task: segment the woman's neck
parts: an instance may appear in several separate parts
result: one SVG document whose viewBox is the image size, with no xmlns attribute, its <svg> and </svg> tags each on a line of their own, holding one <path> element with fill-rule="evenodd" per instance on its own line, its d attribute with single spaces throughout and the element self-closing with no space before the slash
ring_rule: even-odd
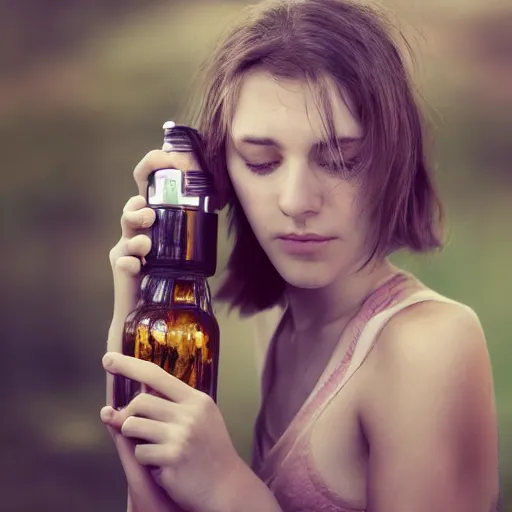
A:
<svg viewBox="0 0 512 512">
<path fill-rule="evenodd" d="M 363 269 L 348 275 L 342 276 L 326 287 L 317 289 L 303 289 L 287 286 L 285 293 L 290 311 L 293 330 L 298 333 L 306 331 L 315 326 L 328 324 L 350 318 L 358 311 L 366 297 L 399 270 L 391 264 L 387 259 L 379 263 L 369 265 Z"/>
</svg>

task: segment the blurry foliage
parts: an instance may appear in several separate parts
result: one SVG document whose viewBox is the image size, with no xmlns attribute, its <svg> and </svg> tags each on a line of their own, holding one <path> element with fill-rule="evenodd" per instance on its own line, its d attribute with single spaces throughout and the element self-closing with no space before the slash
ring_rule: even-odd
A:
<svg viewBox="0 0 512 512">
<path fill-rule="evenodd" d="M 85 3 L 81 0 L 46 0 L 42 2 L 35 0 L 14 1 L 10 0 L 0 0 L 0 14 L 2 30 L 0 32 L 0 61 L 3 73 L 14 73 L 44 58 L 69 55 L 83 42 L 89 40 L 94 32 L 100 32 L 110 25 L 124 21 L 137 10 L 146 9 L 162 1 L 160 0 L 150 0 L 143 3 L 136 0 L 89 0 Z"/>
<path fill-rule="evenodd" d="M 119 215 L 127 198 L 136 193 L 131 169 L 147 151 L 160 145 L 162 123 L 168 119 L 180 120 L 195 73 L 219 32 L 225 30 L 244 2 L 169 2 L 101 1 L 0 2 L 0 57 L 2 61 L 0 84 L 0 143 L 2 152 L 1 225 L 5 240 L 0 277 L 3 293 L 1 316 L 4 340 L 0 385 L 9 390 L 8 407 L 14 413 L 1 424 L 2 455 L 0 459 L 2 511 L 122 511 L 125 504 L 123 477 L 112 446 L 97 416 L 104 397 L 104 375 L 100 365 L 112 306 L 112 286 L 107 253 L 119 236 Z M 480 33 L 473 24 L 459 24 L 438 14 L 422 17 L 421 36 L 436 43 L 420 56 L 424 81 L 422 91 L 432 109 L 436 136 L 435 153 L 436 171 L 449 215 L 448 243 L 444 254 L 420 259 L 398 254 L 396 259 L 437 290 L 469 304 L 480 314 L 488 339 L 494 370 L 500 422 L 503 483 L 506 492 L 512 489 L 512 396 L 509 366 L 512 356 L 509 306 L 512 203 L 510 111 L 466 77 L 483 65 L 475 50 L 455 61 L 461 40 L 482 48 Z M 224 353 L 221 365 L 220 404 L 238 449 L 247 457 L 257 396 L 256 379 L 240 361 L 252 357 L 251 335 L 246 324 L 222 316 Z M 219 250 L 219 272 L 225 264 L 229 243 L 222 235 Z"/>
</svg>

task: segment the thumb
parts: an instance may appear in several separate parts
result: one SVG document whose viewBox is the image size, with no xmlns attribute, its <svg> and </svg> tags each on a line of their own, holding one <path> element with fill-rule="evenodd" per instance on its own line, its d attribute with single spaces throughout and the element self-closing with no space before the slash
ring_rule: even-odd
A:
<svg viewBox="0 0 512 512">
<path fill-rule="evenodd" d="M 112 337 L 112 349 L 117 341 L 119 345 L 118 348 L 121 349 L 121 341 L 123 328 L 126 317 L 135 307 L 137 302 L 140 285 L 140 281 L 141 261 L 135 256 L 121 256 L 117 260 L 113 268 L 114 294 L 114 301 L 113 316 L 109 336 L 109 341 Z"/>
<path fill-rule="evenodd" d="M 122 256 L 118 258 L 113 267 L 114 291 L 114 304 L 112 321 L 109 329 L 106 349 L 110 352 L 122 352 L 122 341 L 125 322 L 127 316 L 135 308 L 139 294 L 141 262 L 137 257 L 131 256 Z M 106 403 L 110 405 L 113 403 L 113 376 L 107 373 L 107 399 Z"/>
</svg>

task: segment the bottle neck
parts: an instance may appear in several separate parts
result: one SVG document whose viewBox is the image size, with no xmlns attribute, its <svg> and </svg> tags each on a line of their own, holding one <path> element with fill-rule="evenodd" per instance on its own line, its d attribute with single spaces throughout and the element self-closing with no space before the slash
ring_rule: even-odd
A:
<svg viewBox="0 0 512 512">
<path fill-rule="evenodd" d="M 147 268 L 167 268 L 172 272 L 181 272 L 181 274 L 202 274 L 208 276 L 214 275 L 216 268 L 218 218 L 216 214 L 201 212 L 194 208 L 154 207 L 156 219 L 151 231 L 151 249 L 146 258 Z"/>
<path fill-rule="evenodd" d="M 143 276 L 141 283 L 140 294 L 140 299 L 143 304 L 152 305 L 157 305 L 163 307 L 185 307 L 198 308 L 211 313 L 211 296 L 209 286 L 205 276 L 201 274 L 188 274 L 169 272 L 169 270 L 162 271 L 156 268 Z"/>
</svg>

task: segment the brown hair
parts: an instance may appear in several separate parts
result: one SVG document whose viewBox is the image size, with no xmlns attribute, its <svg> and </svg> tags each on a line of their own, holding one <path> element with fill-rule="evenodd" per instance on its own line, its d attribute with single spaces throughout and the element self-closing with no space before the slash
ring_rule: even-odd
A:
<svg viewBox="0 0 512 512">
<path fill-rule="evenodd" d="M 432 182 L 425 155 L 423 123 L 404 61 L 392 36 L 391 26 L 387 18 L 375 9 L 345 0 L 272 0 L 246 8 L 244 20 L 230 31 L 207 62 L 202 97 L 199 107 L 197 125 L 205 140 L 206 156 L 215 179 L 218 193 L 218 207 L 229 206 L 230 233 L 235 235 L 234 247 L 228 262 L 227 276 L 217 295 L 242 313 L 250 313 L 270 307 L 281 298 L 285 284 L 257 241 L 232 187 L 227 170 L 226 145 L 243 78 L 249 70 L 259 67 L 278 77 L 306 80 L 316 92 L 329 140 L 335 140 L 331 109 L 327 92 L 329 78 L 348 94 L 364 132 L 359 151 L 361 166 L 369 170 L 364 189 L 374 228 L 371 253 L 367 261 L 383 257 L 400 248 L 423 252 L 442 247 L 440 235 L 442 207 Z M 331 150 L 341 155 L 339 146 Z"/>
</svg>

